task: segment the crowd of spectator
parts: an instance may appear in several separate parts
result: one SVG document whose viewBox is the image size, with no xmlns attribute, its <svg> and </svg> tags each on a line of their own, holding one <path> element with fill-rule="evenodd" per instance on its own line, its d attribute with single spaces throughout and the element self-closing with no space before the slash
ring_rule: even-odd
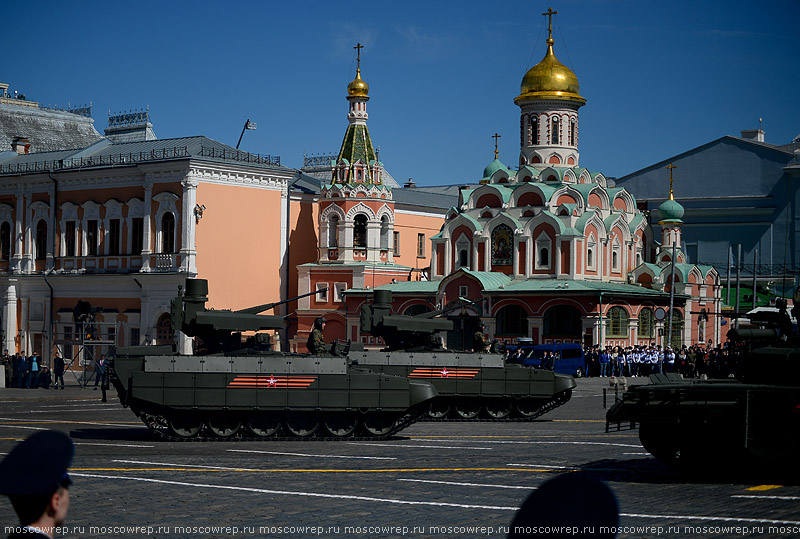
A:
<svg viewBox="0 0 800 539">
<path fill-rule="evenodd" d="M 736 361 L 727 344 L 715 347 L 710 344 L 701 343 L 689 346 L 671 347 L 663 347 L 655 345 L 623 346 L 610 346 L 602 348 L 598 345 L 584 348 L 587 375 L 604 377 L 617 376 L 647 376 L 651 374 L 676 372 L 687 378 L 725 378 L 735 373 Z"/>
<path fill-rule="evenodd" d="M 6 387 L 32 389 L 42 388 L 47 389 L 56 389 L 60 380 L 60 388 L 64 389 L 64 381 L 63 377 L 65 364 L 63 359 L 57 354 L 53 361 L 54 372 L 51 372 L 49 366 L 44 363 L 40 355 L 35 351 L 29 356 L 23 351 L 18 354 L 9 354 L 7 348 L 0 358 L 5 374 Z M 53 384 L 53 377 L 55 373 L 56 385 Z"/>
</svg>

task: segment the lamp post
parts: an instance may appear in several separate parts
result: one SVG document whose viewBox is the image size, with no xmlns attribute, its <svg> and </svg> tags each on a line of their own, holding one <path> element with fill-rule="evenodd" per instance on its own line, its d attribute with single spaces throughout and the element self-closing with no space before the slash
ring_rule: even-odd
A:
<svg viewBox="0 0 800 539">
<path fill-rule="evenodd" d="M 251 122 L 248 118 L 244 125 L 238 141 L 236 147 L 237 150 L 242 140 L 242 138 L 246 130 L 255 130 L 257 129 L 257 125 L 255 122 Z"/>
</svg>

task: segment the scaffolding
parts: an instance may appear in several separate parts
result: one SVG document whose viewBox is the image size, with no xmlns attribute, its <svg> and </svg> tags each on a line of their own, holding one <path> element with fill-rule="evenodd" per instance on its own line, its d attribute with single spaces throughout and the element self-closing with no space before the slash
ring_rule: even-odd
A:
<svg viewBox="0 0 800 539">
<path fill-rule="evenodd" d="M 102 356 L 110 353 L 113 347 L 117 346 L 118 330 L 118 323 L 111 323 L 97 322 L 93 318 L 72 324 L 64 323 L 58 323 L 55 343 L 56 351 L 64 358 L 65 366 L 64 374 L 70 373 L 81 388 L 85 388 L 94 381 L 96 386 L 101 381 L 98 377 L 101 371 L 98 367 L 99 361 Z"/>
</svg>

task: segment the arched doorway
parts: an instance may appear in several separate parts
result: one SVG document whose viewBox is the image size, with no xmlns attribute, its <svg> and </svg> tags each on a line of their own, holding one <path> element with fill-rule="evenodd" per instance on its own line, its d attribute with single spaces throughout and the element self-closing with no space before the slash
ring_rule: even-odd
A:
<svg viewBox="0 0 800 539">
<path fill-rule="evenodd" d="M 474 306 L 465 306 L 458 310 L 450 311 L 448 319 L 452 321 L 454 325 L 453 329 L 447 332 L 447 348 L 453 350 L 472 350 L 473 346 L 475 333 L 481 329 L 481 324 L 480 313 Z"/>
<path fill-rule="evenodd" d="M 172 344 L 174 341 L 174 332 L 171 326 L 171 319 L 169 313 L 163 313 L 159 318 L 156 327 L 156 344 L 160 345 L 165 344 Z"/>
<path fill-rule="evenodd" d="M 542 341 L 544 344 L 558 342 L 574 342 L 578 343 L 582 342 L 582 328 L 581 313 L 576 307 L 569 305 L 556 305 L 546 310 L 543 317 L 543 330 Z"/>
</svg>

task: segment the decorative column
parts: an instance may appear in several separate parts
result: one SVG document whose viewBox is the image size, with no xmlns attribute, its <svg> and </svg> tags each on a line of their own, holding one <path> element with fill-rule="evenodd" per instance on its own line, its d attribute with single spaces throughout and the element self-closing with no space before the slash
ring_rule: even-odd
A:
<svg viewBox="0 0 800 539">
<path fill-rule="evenodd" d="M 32 256 L 32 230 L 33 210 L 30 206 L 30 197 L 28 197 L 25 214 L 26 221 L 24 228 L 24 242 L 23 265 L 23 272 L 27 273 L 33 271 L 34 267 Z"/>
<path fill-rule="evenodd" d="M 53 269 L 55 266 L 55 239 L 57 239 L 56 232 L 56 214 L 58 209 L 56 206 L 55 191 L 55 187 L 51 185 L 49 192 L 49 210 L 48 229 L 46 261 L 46 269 Z"/>
<path fill-rule="evenodd" d="M 23 236 L 24 208 L 24 201 L 25 197 L 23 189 L 21 187 L 16 194 L 15 228 L 14 239 L 14 250 L 12 258 L 12 271 L 19 274 L 22 270 Z"/>
<path fill-rule="evenodd" d="M 367 237 L 367 262 L 377 263 L 380 262 L 380 236 L 381 226 L 380 222 L 369 221 L 367 224 L 367 229 L 366 233 Z"/>
<path fill-rule="evenodd" d="M 526 239 L 526 257 L 525 264 L 526 278 L 530 278 L 533 272 L 533 261 L 535 256 L 535 252 L 533 250 L 533 240 L 531 236 Z"/>
<path fill-rule="evenodd" d="M 143 212 L 143 239 L 141 272 L 150 272 L 150 260 L 152 251 L 151 226 L 152 200 L 152 181 L 145 177 L 144 189 Z M 143 321 L 145 315 L 143 310 Z M 144 323 L 141 328 L 144 329 Z"/>
<path fill-rule="evenodd" d="M 561 255 L 562 251 L 561 246 L 561 236 L 556 234 L 555 241 L 555 248 L 553 251 L 553 258 L 552 262 L 554 266 L 556 279 L 562 277 L 561 266 Z"/>
<path fill-rule="evenodd" d="M 8 349 L 11 353 L 18 352 L 15 343 L 15 338 L 17 334 L 17 306 L 16 279 L 10 279 L 5 291 L 2 312 L 3 329 L 4 333 L 3 348 Z"/>
<path fill-rule="evenodd" d="M 452 270 L 452 241 L 450 238 L 446 238 L 445 241 L 444 267 L 444 277 L 450 274 Z"/>
<path fill-rule="evenodd" d="M 197 222 L 195 218 L 196 194 L 196 190 L 198 183 L 197 179 L 190 175 L 182 181 L 183 190 L 181 214 L 182 212 L 181 243 L 180 255 L 181 261 L 180 266 L 181 270 L 189 275 L 197 275 L 196 260 L 196 228 Z"/>
</svg>

